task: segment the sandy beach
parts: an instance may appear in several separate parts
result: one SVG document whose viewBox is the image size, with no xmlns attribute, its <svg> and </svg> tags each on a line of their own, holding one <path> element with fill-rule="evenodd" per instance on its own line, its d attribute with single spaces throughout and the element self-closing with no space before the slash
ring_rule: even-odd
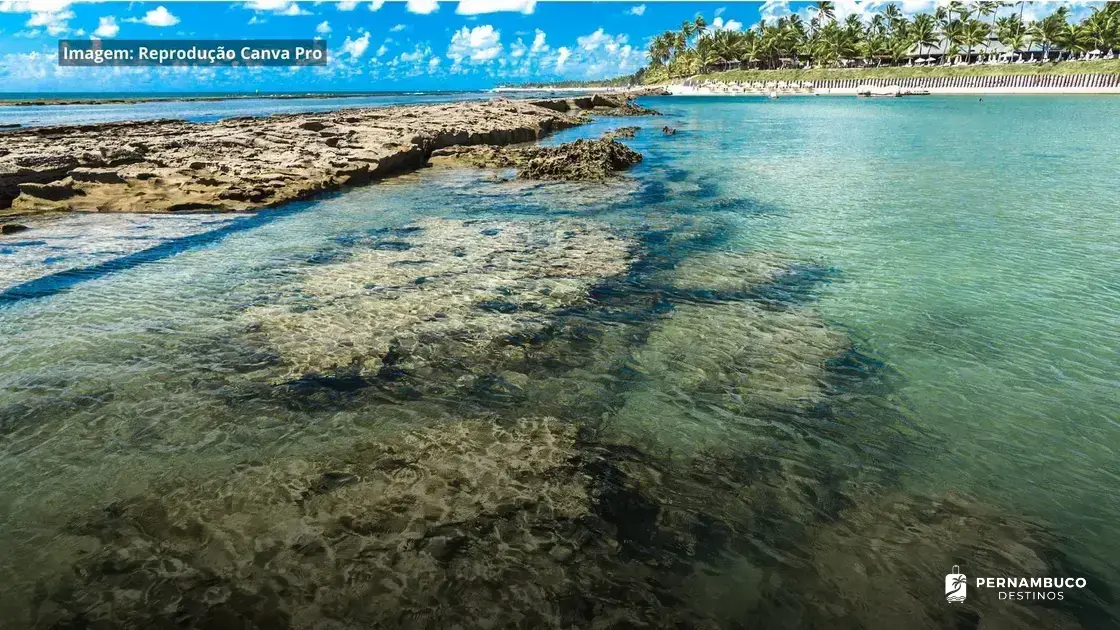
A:
<svg viewBox="0 0 1120 630">
<path fill-rule="evenodd" d="M 755 96 L 768 96 L 772 93 L 778 97 L 793 96 L 858 96 L 861 90 L 859 86 L 827 88 L 820 87 L 804 88 L 792 88 L 735 89 L 731 86 L 701 87 L 670 85 L 665 88 L 672 96 L 724 96 L 728 97 Z M 1120 94 L 1120 87 L 930 87 L 919 90 L 929 95 L 1070 95 Z M 901 97 L 921 94 L 906 94 L 904 89 Z"/>
</svg>

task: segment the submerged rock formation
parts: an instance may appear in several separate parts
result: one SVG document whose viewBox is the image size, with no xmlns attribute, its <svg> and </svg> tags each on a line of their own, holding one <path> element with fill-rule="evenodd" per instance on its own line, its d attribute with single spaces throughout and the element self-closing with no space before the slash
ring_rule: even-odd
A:
<svg viewBox="0 0 1120 630">
<path fill-rule="evenodd" d="M 59 211 L 120 212 L 230 211 L 260 209 L 348 185 L 360 185 L 393 173 L 422 166 L 434 150 L 457 145 L 501 145 L 532 141 L 554 131 L 581 123 L 584 107 L 606 114 L 629 111 L 627 101 L 595 98 L 587 102 L 494 100 L 271 116 L 235 118 L 204 124 L 165 120 L 29 128 L 5 133 L 0 155 L 0 216 Z"/>
<path fill-rule="evenodd" d="M 520 221 L 494 222 L 431 219 L 394 231 L 369 236 L 348 261 L 312 267 L 294 292 L 276 305 L 255 307 L 246 312 L 252 335 L 281 357 L 285 367 L 279 381 L 339 371 L 371 378 L 401 370 L 422 375 L 449 364 L 486 364 L 486 357 L 501 352 L 502 340 L 535 335 L 551 323 L 551 312 L 585 302 L 591 284 L 625 271 L 630 262 L 632 244 L 596 224 L 569 220 L 542 222 Z"/>
<path fill-rule="evenodd" d="M 1069 568 L 1045 559 L 1053 542 L 1036 526 L 962 497 L 826 492 L 819 482 L 744 453 L 735 461 L 698 459 L 685 466 L 652 459 L 635 449 L 604 449 L 581 442 L 577 426 L 548 417 L 502 420 L 488 417 L 452 420 L 371 440 L 319 457 L 249 462 L 215 478 L 160 487 L 72 520 L 59 537 L 74 554 L 73 567 L 37 588 L 34 627 L 317 629 L 321 628 L 656 628 L 709 629 L 745 626 L 860 629 L 981 627 L 1075 630 L 1083 626 L 1068 612 L 975 594 L 961 607 L 946 606 L 938 587 L 946 568 L 968 557 L 967 571 L 980 575 L 1066 575 Z"/>
</svg>

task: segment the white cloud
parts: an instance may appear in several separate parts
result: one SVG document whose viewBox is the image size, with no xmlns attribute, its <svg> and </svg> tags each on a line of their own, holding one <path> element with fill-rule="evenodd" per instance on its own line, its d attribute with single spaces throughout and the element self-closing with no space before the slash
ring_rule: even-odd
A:
<svg viewBox="0 0 1120 630">
<path fill-rule="evenodd" d="M 766 0 L 759 9 L 759 11 L 762 22 L 769 24 L 780 18 L 791 14 L 788 0 Z"/>
<path fill-rule="evenodd" d="M 441 59 L 438 57 L 432 57 L 428 63 L 428 67 L 429 71 L 433 71 L 437 69 L 441 62 Z"/>
<path fill-rule="evenodd" d="M 388 48 L 386 44 L 382 44 L 375 53 L 376 57 L 382 57 L 388 52 Z"/>
<path fill-rule="evenodd" d="M 316 32 L 320 34 L 328 34 L 332 31 L 328 21 L 325 20 L 316 26 Z"/>
<path fill-rule="evenodd" d="M 535 33 L 531 45 L 526 45 L 520 37 L 510 47 L 510 56 L 515 59 L 521 58 L 528 53 L 531 56 L 539 55 L 548 51 L 549 47 L 546 43 L 546 36 L 545 32 L 539 29 L 535 29 Z"/>
<path fill-rule="evenodd" d="M 340 11 L 348 12 L 354 10 L 358 4 L 358 0 L 343 0 L 338 2 L 336 8 Z"/>
<path fill-rule="evenodd" d="M 101 38 L 111 38 L 116 36 L 119 32 L 120 28 L 114 16 L 105 16 L 99 18 L 99 25 L 92 35 Z"/>
<path fill-rule="evenodd" d="M 535 29 L 535 36 L 531 47 L 530 52 L 536 54 L 546 52 L 549 48 L 545 41 L 546 39 L 546 33 L 539 29 Z"/>
<path fill-rule="evenodd" d="M 628 14 L 638 16 L 644 15 L 646 8 L 646 4 L 639 4 L 641 5 L 634 6 L 629 9 Z"/>
<path fill-rule="evenodd" d="M 398 61 L 405 63 L 415 63 L 423 60 L 427 58 L 431 52 L 429 47 L 417 45 L 411 53 L 403 53 L 397 57 Z"/>
<path fill-rule="evenodd" d="M 311 13 L 301 8 L 297 3 L 292 0 L 251 0 L 244 5 L 251 10 L 270 12 L 278 15 L 291 16 L 295 16 L 310 15 Z"/>
<path fill-rule="evenodd" d="M 720 7 L 715 10 L 714 15 L 715 17 L 719 17 L 726 9 L 725 7 Z"/>
<path fill-rule="evenodd" d="M 579 47 L 586 51 L 591 52 L 602 48 L 608 52 L 613 53 L 618 52 L 622 46 L 627 43 L 627 36 L 623 34 L 615 36 L 606 33 L 601 26 L 598 30 L 588 35 L 578 37 L 577 40 Z"/>
<path fill-rule="evenodd" d="M 569 48 L 561 46 L 558 50 L 558 55 L 555 64 L 555 68 L 557 71 L 561 71 L 571 55 Z"/>
<path fill-rule="evenodd" d="M 254 25 L 266 23 L 268 20 L 264 19 L 257 15 L 253 15 L 249 20 L 248 25 Z"/>
<path fill-rule="evenodd" d="M 555 56 L 550 56 L 547 62 L 540 64 L 537 74 L 554 75 L 558 78 L 599 79 L 633 73 L 645 64 L 644 52 L 629 44 L 627 34 L 609 34 L 602 27 L 593 32 L 576 38 L 576 46 L 563 46 L 555 49 Z"/>
<path fill-rule="evenodd" d="M 438 0 L 407 0 L 406 7 L 407 11 L 418 14 L 427 15 L 439 10 Z"/>
<path fill-rule="evenodd" d="M 47 11 L 39 11 L 32 13 L 30 19 L 26 22 L 26 26 L 34 28 L 45 28 L 48 33 L 53 36 L 59 36 L 69 31 L 68 20 L 74 18 L 74 13 L 69 10 L 60 10 L 55 12 Z"/>
<path fill-rule="evenodd" d="M 523 14 L 531 14 L 535 11 L 536 0 L 460 0 L 455 13 L 462 15 L 474 15 L 498 12 L 519 12 Z"/>
<path fill-rule="evenodd" d="M 301 9 L 294 1 L 284 10 L 278 13 L 281 15 L 290 16 L 296 16 L 311 15 L 311 12 Z"/>
<path fill-rule="evenodd" d="M 57 13 L 61 12 L 71 4 L 71 0 L 0 0 L 0 13 Z"/>
<path fill-rule="evenodd" d="M 382 8 L 385 4 L 385 0 L 370 0 L 368 7 L 369 11 L 375 12 Z"/>
<path fill-rule="evenodd" d="M 405 24 L 397 24 L 390 28 L 390 32 L 399 32 L 405 30 L 406 26 Z"/>
<path fill-rule="evenodd" d="M 490 25 L 483 25 L 469 29 L 465 26 L 454 34 L 447 52 L 447 57 L 453 60 L 455 65 L 459 65 L 465 59 L 475 63 L 483 63 L 491 61 L 500 55 L 502 51 L 502 47 L 500 43 L 500 32 Z"/>
<path fill-rule="evenodd" d="M 711 29 L 714 31 L 740 31 L 743 26 L 742 22 L 732 19 L 725 20 L 721 17 L 716 17 L 711 24 Z"/>
<path fill-rule="evenodd" d="M 370 32 L 364 31 L 361 36 L 356 39 L 352 39 L 348 36 L 342 44 L 341 52 L 348 55 L 353 59 L 360 58 L 368 48 L 370 39 Z"/>
<path fill-rule="evenodd" d="M 128 18 L 123 21 L 133 23 L 140 23 L 155 27 L 165 27 L 172 26 L 180 22 L 179 18 L 175 16 L 163 6 L 161 5 L 147 12 L 143 18 Z"/>
</svg>

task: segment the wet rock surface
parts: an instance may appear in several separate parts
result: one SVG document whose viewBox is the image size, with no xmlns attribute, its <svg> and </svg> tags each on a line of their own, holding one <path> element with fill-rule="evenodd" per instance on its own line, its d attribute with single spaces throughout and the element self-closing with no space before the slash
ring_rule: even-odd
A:
<svg viewBox="0 0 1120 630">
<path fill-rule="evenodd" d="M 561 112 L 574 112 L 581 111 L 587 113 L 615 116 L 640 116 L 661 115 L 656 110 L 639 105 L 635 101 L 636 93 L 610 93 L 563 99 L 552 99 L 533 101 L 535 105 Z"/>
<path fill-rule="evenodd" d="M 348 185 L 361 185 L 389 174 L 422 166 L 431 151 L 454 145 L 503 144 L 533 141 L 551 132 L 578 124 L 581 102 L 549 107 L 550 101 L 529 102 L 502 100 L 350 110 L 323 113 L 234 118 L 207 125 L 170 120 L 45 127 L 6 132 L 0 162 L 0 215 L 19 215 L 55 211 L 122 212 L 230 211 L 267 207 Z"/>
<path fill-rule="evenodd" d="M 593 140 L 582 139 L 554 146 L 510 147 L 487 146 L 483 147 L 457 147 L 434 152 L 432 157 L 433 165 L 451 165 L 464 164 L 481 168 L 515 168 L 519 178 L 537 180 L 586 181 L 604 181 L 615 177 L 619 172 L 641 162 L 641 155 L 615 139 L 626 135 L 609 135 Z"/>
<path fill-rule="evenodd" d="M 625 272 L 630 262 L 632 243 L 591 222 L 573 221 L 468 221 L 432 219 L 383 234 L 370 235 L 345 262 L 316 267 L 280 305 L 249 309 L 246 314 L 252 333 L 284 359 L 286 379 L 340 371 L 372 378 L 402 371 L 422 376 L 452 364 L 487 365 L 487 356 L 517 349 L 508 340 L 529 339 L 549 326 L 556 310 L 584 303 L 590 286 L 602 279 Z"/>
<path fill-rule="evenodd" d="M 628 126 L 607 132 L 602 135 L 602 139 L 633 138 L 636 136 L 637 132 L 640 131 L 640 127 L 634 126 Z"/>
</svg>

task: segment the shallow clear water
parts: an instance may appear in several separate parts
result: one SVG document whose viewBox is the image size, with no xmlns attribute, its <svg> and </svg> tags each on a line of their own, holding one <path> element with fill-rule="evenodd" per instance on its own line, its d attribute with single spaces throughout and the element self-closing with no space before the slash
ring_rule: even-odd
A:
<svg viewBox="0 0 1120 630">
<path fill-rule="evenodd" d="M 135 218 L 87 244 L 70 244 L 74 230 L 94 230 L 83 217 L 0 241 L 5 270 L 0 323 L 0 606 L 5 617 L 45 628 L 102 619 L 134 627 L 244 623 L 255 627 L 446 627 L 489 620 L 498 627 L 757 627 L 1113 627 L 1116 623 L 1119 416 L 1120 232 L 1114 175 L 1120 152 L 1120 101 L 1086 96 L 897 99 L 657 99 L 665 119 L 637 119 L 643 130 L 629 144 L 646 156 L 624 181 L 607 185 L 537 184 L 487 172 L 430 170 L 269 213 L 208 226 L 195 219 Z M 953 564 L 971 576 L 1087 576 L 1091 587 L 1050 605 L 1002 602 L 982 592 L 951 608 L 940 589 Z M 631 121 L 604 119 L 546 141 L 593 136 Z M 157 246 L 138 250 L 119 244 L 154 227 Z M 28 250 L 69 260 L 61 274 Z"/>
</svg>

